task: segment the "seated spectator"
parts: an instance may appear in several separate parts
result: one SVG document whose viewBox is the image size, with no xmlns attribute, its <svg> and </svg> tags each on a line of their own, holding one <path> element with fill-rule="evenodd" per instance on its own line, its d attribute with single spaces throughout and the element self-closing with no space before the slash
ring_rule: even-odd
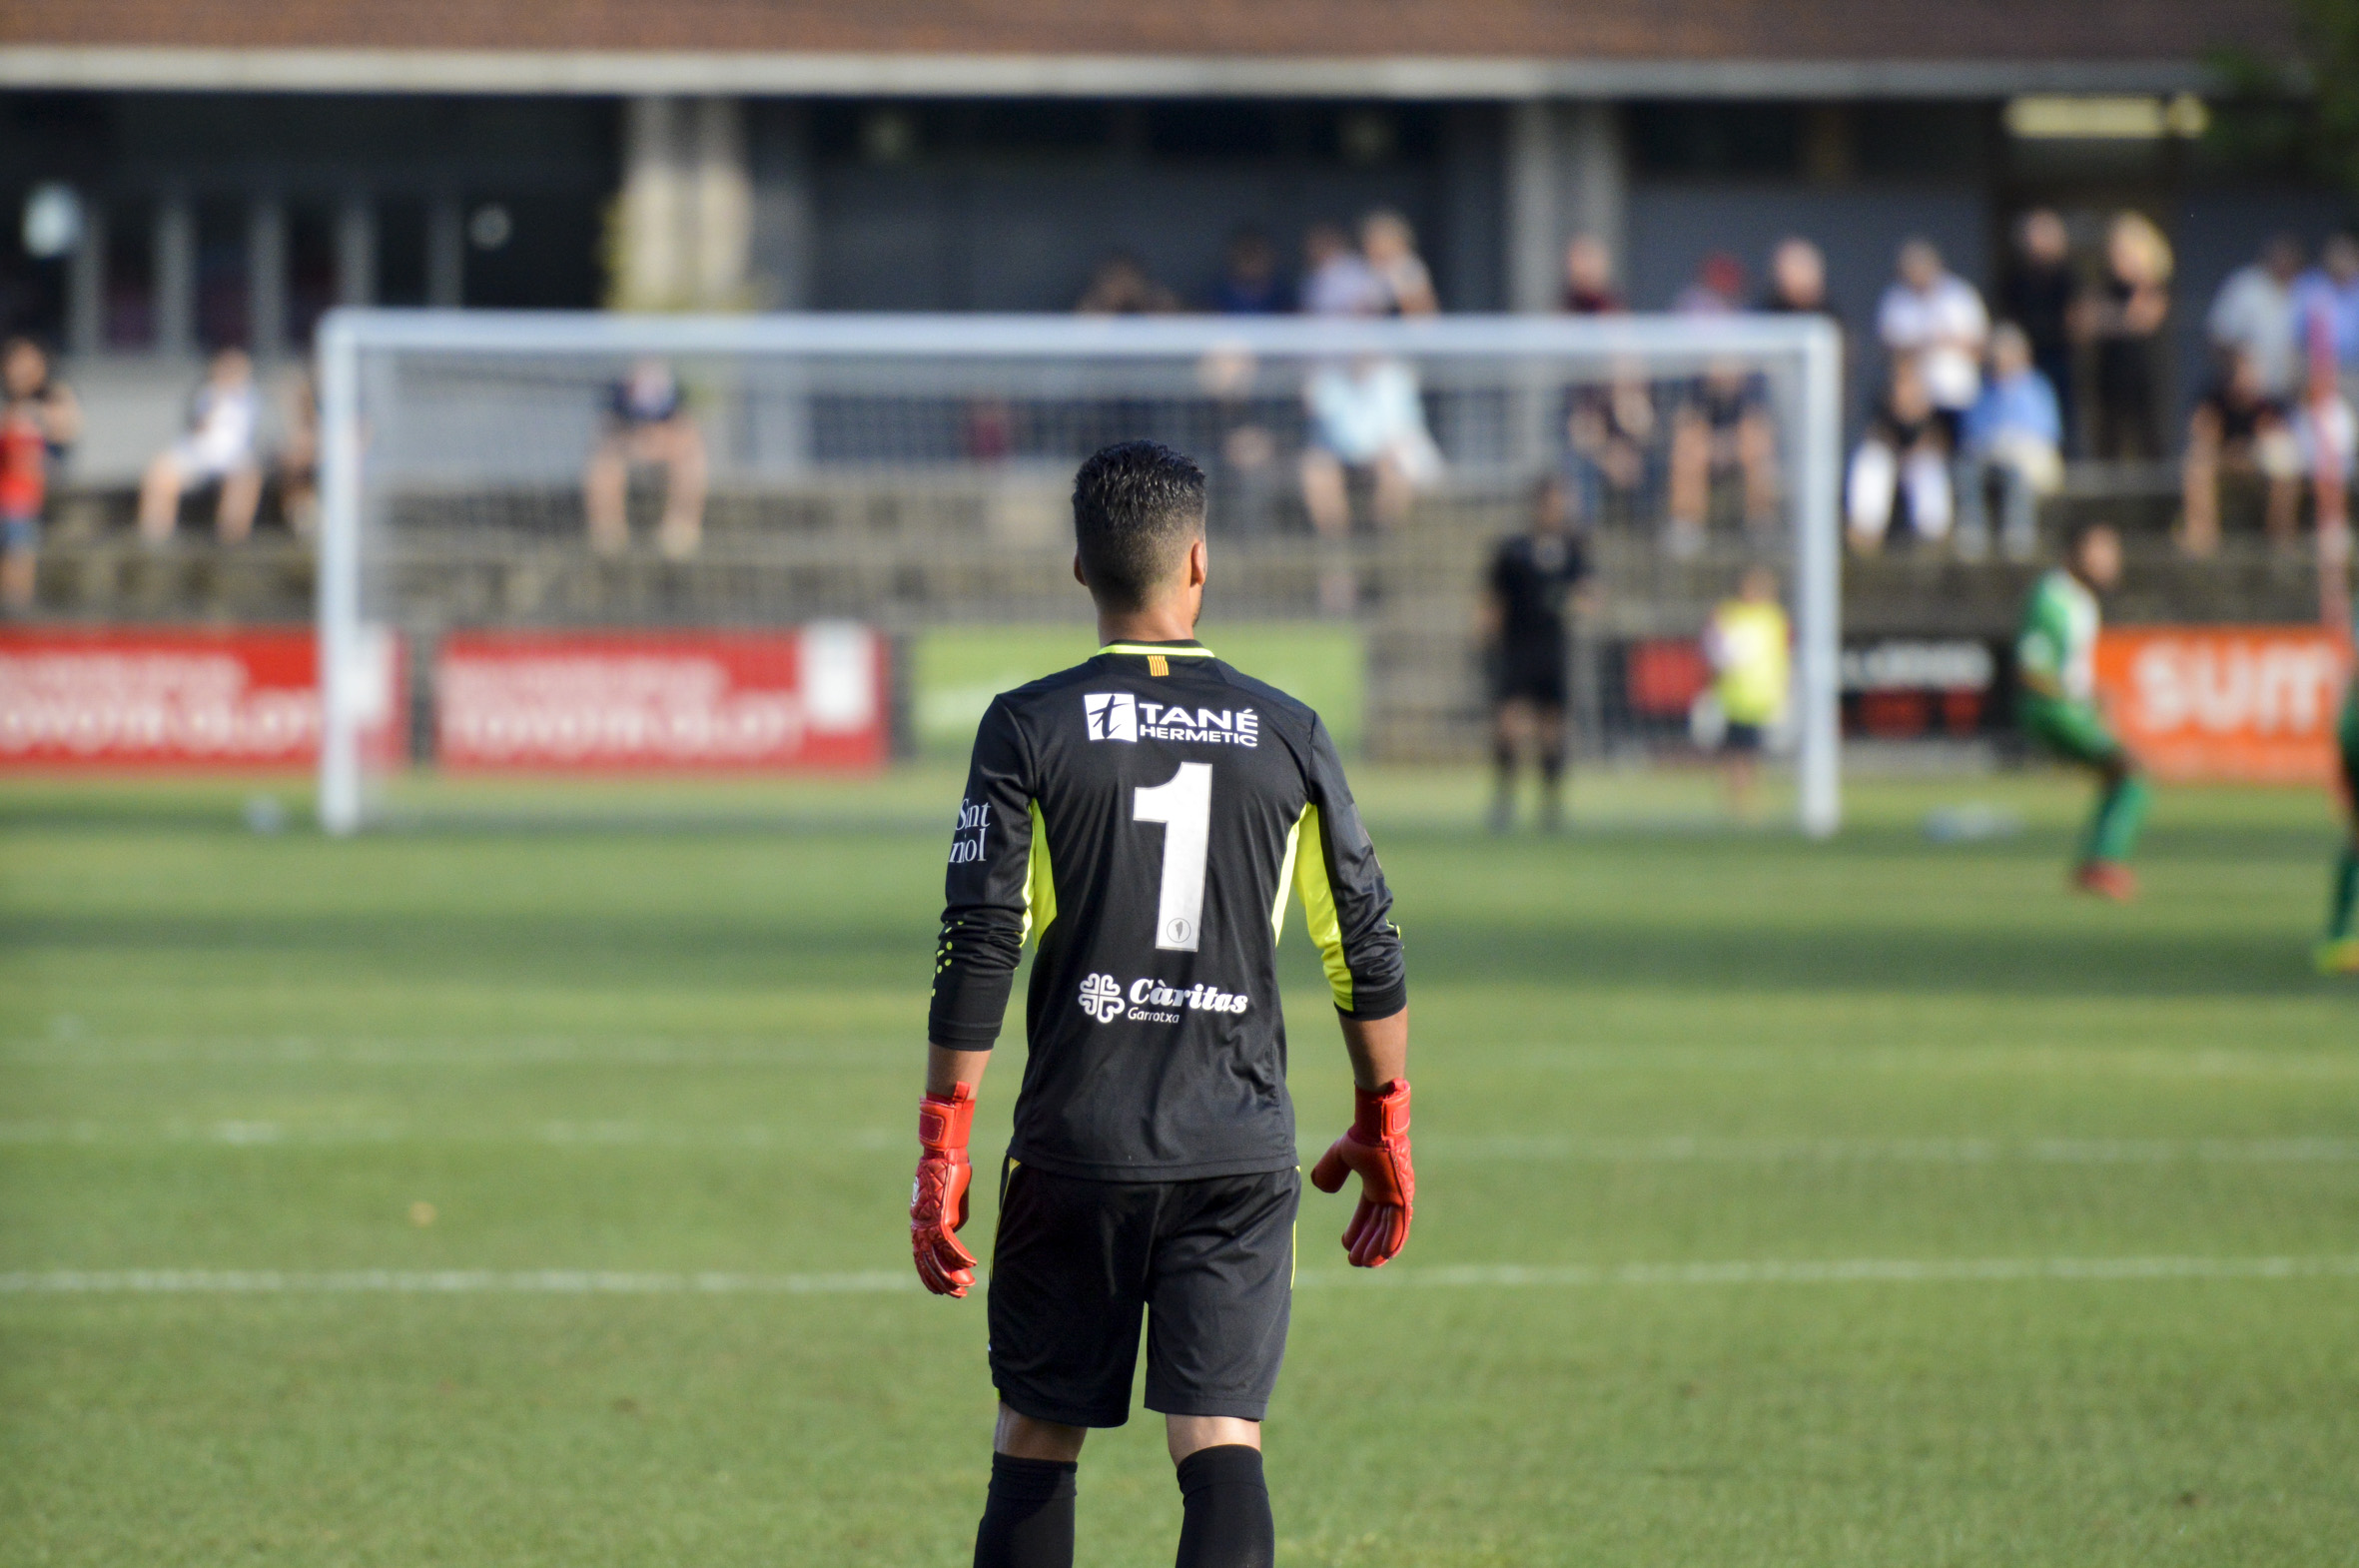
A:
<svg viewBox="0 0 2359 1568">
<path fill-rule="evenodd" d="M 2265 394 L 2281 402 L 2295 398 L 2302 387 L 2301 349 L 2293 290 L 2302 273 L 2304 258 L 2301 242 L 2293 234 L 2280 234 L 2269 239 L 2258 259 L 2233 272 L 2217 292 L 2206 318 L 2206 337 L 2224 373 L 2239 354 L 2248 356 L 2256 363 Z"/>
<path fill-rule="evenodd" d="M 1594 236 L 1580 235 L 1568 242 L 1565 258 L 1564 312 L 1576 315 L 1610 315 L 1625 312 L 1628 306 L 1613 285 L 1611 256 L 1605 245 Z"/>
<path fill-rule="evenodd" d="M 2321 249 L 2319 263 L 2301 276 L 2294 286 L 2293 299 L 2299 342 L 2308 361 L 2324 363 L 2337 381 L 2344 400 L 2359 396 L 2359 238 L 2343 232 L 2331 236 Z M 2304 377 L 2304 396 L 2311 395 L 2311 378 Z"/>
<path fill-rule="evenodd" d="M 2036 552 L 2036 501 L 2061 486 L 2061 415 L 2054 390 L 2033 364 L 2031 343 L 2020 327 L 2005 322 L 1991 334 L 1989 376 L 1978 398 L 1965 416 L 1958 479 L 1957 551 L 1963 559 L 1979 560 L 1989 551 L 1988 490 L 1994 483 L 2000 495 L 2000 545 L 2009 559 L 2028 560 Z"/>
<path fill-rule="evenodd" d="M 1898 276 L 1880 301 L 1878 333 L 1895 362 L 1895 382 L 1899 381 L 1898 360 L 1916 360 L 1919 381 L 1944 426 L 1946 439 L 1955 446 L 1960 421 L 1980 392 L 1979 368 L 1989 326 L 1981 297 L 1972 286 L 1947 270 L 1939 250 L 1929 241 L 1918 237 L 1905 243 L 1898 254 Z"/>
<path fill-rule="evenodd" d="M 1232 234 L 1225 249 L 1223 270 L 1208 302 L 1215 313 L 1227 315 L 1281 314 L 1289 310 L 1274 248 L 1259 230 L 1244 228 Z"/>
<path fill-rule="evenodd" d="M 2083 314 L 2095 347 L 2090 451 L 2101 460 L 2132 462 L 2160 455 L 2158 349 L 2170 307 L 2168 284 L 2174 264 L 2170 247 L 2158 228 L 2140 213 L 2125 211 L 2116 215 L 2108 229 L 2103 283 Z"/>
<path fill-rule="evenodd" d="M 1138 257 L 1127 251 L 1115 251 L 1100 263 L 1076 306 L 1077 315 L 1092 316 L 1152 315 L 1177 313 L 1180 308 L 1180 301 L 1172 291 L 1154 280 Z"/>
<path fill-rule="evenodd" d="M 47 354 L 30 339 L 14 338 L 0 348 L 0 604 L 14 612 L 29 608 L 35 600 L 40 525 L 50 460 L 69 446 L 79 434 L 82 414 L 71 390 L 51 379 Z"/>
<path fill-rule="evenodd" d="M 2225 375 L 2204 393 L 2191 413 L 2182 465 L 2183 550 L 2202 558 L 2216 553 L 2221 534 L 2221 487 L 2232 479 L 2262 487 L 2264 531 L 2273 544 L 2290 545 L 2296 536 L 2303 462 L 2293 423 L 2280 403 L 2268 395 L 2262 360 L 2248 353 L 2234 354 Z"/>
<path fill-rule="evenodd" d="M 1302 312 L 1315 316 L 1368 316 L 1384 314 L 1389 303 L 1385 287 L 1339 226 L 1322 223 L 1312 225 L 1304 235 L 1304 265 L 1300 288 Z"/>
<path fill-rule="evenodd" d="M 1609 383 L 1584 385 L 1573 392 L 1567 421 L 1569 467 L 1578 491 L 1582 515 L 1597 521 L 1634 522 L 1646 514 L 1659 475 L 1661 426 L 1653 388 L 1638 367 L 1620 364 Z"/>
<path fill-rule="evenodd" d="M 319 505 L 320 413 L 315 380 L 308 369 L 298 369 L 288 376 L 282 392 L 283 435 L 275 458 L 280 480 L 280 510 L 290 530 L 300 537 L 310 537 L 316 530 Z"/>
<path fill-rule="evenodd" d="M 237 544 L 250 534 L 264 483 L 256 452 L 260 405 L 251 359 L 243 350 L 226 349 L 213 356 L 206 379 L 193 398 L 186 433 L 151 460 L 143 477 L 139 501 L 139 526 L 142 537 L 152 545 L 167 542 L 174 531 L 184 490 L 192 484 L 218 483 L 220 490 L 216 519 L 219 540 Z"/>
<path fill-rule="evenodd" d="M 1716 252 L 1706 257 L 1695 280 L 1676 297 L 1674 309 L 1679 315 L 1712 316 L 1733 314 L 1739 311 L 1746 292 L 1746 278 L 1743 264 L 1734 256 L 1725 252 Z"/>
<path fill-rule="evenodd" d="M 1378 314 L 1401 316 L 1431 316 L 1440 310 L 1428 270 L 1417 253 L 1413 229 L 1399 213 L 1381 209 L 1366 215 L 1361 224 L 1361 254 L 1383 293 Z"/>
<path fill-rule="evenodd" d="M 1948 426 L 1934 402 L 1917 359 L 1905 357 L 1895 362 L 1888 391 L 1853 457 L 1847 484 L 1847 526 L 1852 545 L 1861 555 L 1878 553 L 1897 524 L 1905 520 L 1910 534 L 1928 541 L 1947 538 L 1953 522 L 1954 500 L 1950 464 L 1952 449 Z"/>
<path fill-rule="evenodd" d="M 1706 538 L 1713 481 L 1727 473 L 1741 474 L 1744 488 L 1744 515 L 1748 531 L 1764 531 L 1776 522 L 1778 481 L 1774 433 L 1760 378 L 1740 365 L 1715 364 L 1688 388 L 1674 416 L 1670 460 L 1669 509 L 1665 546 L 1673 555 L 1690 556 L 1700 552 Z"/>
<path fill-rule="evenodd" d="M 1769 287 L 1758 308 L 1765 314 L 1818 315 L 1837 320 L 1828 298 L 1825 257 L 1818 246 L 1803 238 L 1789 237 L 1779 242 L 1771 254 Z"/>
<path fill-rule="evenodd" d="M 1437 480 L 1444 464 L 1426 425 L 1417 381 L 1409 367 L 1396 361 L 1363 355 L 1348 366 L 1325 367 L 1312 377 L 1305 393 L 1312 440 L 1301 456 L 1301 482 L 1306 509 L 1318 535 L 1334 541 L 1350 533 L 1350 481 L 1362 475 L 1372 484 L 1377 526 L 1390 526 L 1405 518 L 1417 490 Z M 1347 569 L 1331 568 L 1321 580 L 1321 606 L 1334 614 L 1349 611 L 1355 591 Z"/>
<path fill-rule="evenodd" d="M 604 428 L 583 473 L 584 502 L 591 548 L 601 555 L 620 554 L 628 545 L 626 502 L 629 474 L 632 466 L 660 466 L 666 474 L 665 505 L 656 538 L 663 556 L 677 560 L 694 555 L 699 547 L 707 481 L 707 449 L 671 369 L 658 360 L 643 360 L 611 388 Z"/>
</svg>

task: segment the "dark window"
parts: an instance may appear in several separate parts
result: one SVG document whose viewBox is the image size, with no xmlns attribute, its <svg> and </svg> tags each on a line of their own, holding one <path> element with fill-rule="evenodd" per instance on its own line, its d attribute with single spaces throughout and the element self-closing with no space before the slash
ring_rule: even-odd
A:
<svg viewBox="0 0 2359 1568">
<path fill-rule="evenodd" d="M 1158 157 L 1218 159 L 1271 157 L 1279 150 L 1278 118 L 1269 106 L 1252 103 L 1209 101 L 1160 104 L 1148 108 L 1146 138 L 1149 153 Z"/>
<path fill-rule="evenodd" d="M 1975 104 L 1867 103 L 1853 109 L 1857 167 L 1862 177 L 1893 179 L 1970 179 L 1979 177 L 1986 167 L 1992 129 L 1990 110 Z"/>
<path fill-rule="evenodd" d="M 1628 118 L 1632 155 L 1638 174 L 1652 176 L 1706 178 L 1785 176 L 1799 172 L 1803 142 L 1802 111 L 1797 105 L 1754 103 L 1659 103 L 1634 105 Z"/>
</svg>

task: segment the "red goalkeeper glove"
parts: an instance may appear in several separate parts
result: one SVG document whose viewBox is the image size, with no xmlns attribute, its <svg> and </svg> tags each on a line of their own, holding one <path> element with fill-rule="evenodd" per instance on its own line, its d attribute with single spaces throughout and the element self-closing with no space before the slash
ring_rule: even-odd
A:
<svg viewBox="0 0 2359 1568">
<path fill-rule="evenodd" d="M 1399 1253 L 1407 1239 L 1413 1210 L 1415 1185 L 1409 1137 L 1410 1091 L 1406 1079 L 1395 1079 L 1374 1092 L 1355 1088 L 1355 1119 L 1351 1128 L 1332 1145 L 1311 1171 L 1311 1182 L 1323 1192 L 1339 1191 L 1347 1174 L 1358 1174 L 1362 1182 L 1360 1202 L 1341 1239 L 1353 1267 L 1378 1267 Z"/>
<path fill-rule="evenodd" d="M 966 1223 L 969 1214 L 968 1193 L 972 1171 L 967 1148 L 975 1107 L 975 1088 L 961 1082 L 948 1098 L 928 1093 L 921 1101 L 919 1131 L 922 1152 L 913 1186 L 910 1219 L 914 1263 L 921 1280 L 931 1292 L 962 1298 L 974 1283 L 976 1258 L 961 1245 L 954 1233 Z"/>
</svg>

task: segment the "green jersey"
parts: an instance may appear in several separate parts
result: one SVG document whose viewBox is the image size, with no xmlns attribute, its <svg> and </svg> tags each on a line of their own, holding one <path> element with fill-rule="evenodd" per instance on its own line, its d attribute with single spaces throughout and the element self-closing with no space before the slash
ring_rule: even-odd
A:
<svg viewBox="0 0 2359 1568">
<path fill-rule="evenodd" d="M 2100 609 L 2092 591 L 2060 567 L 2044 573 L 2027 600 L 2016 644 L 2017 664 L 2024 671 L 2046 676 L 2062 699 L 2083 704 L 2094 700 L 2094 652 L 2100 625 Z"/>
</svg>

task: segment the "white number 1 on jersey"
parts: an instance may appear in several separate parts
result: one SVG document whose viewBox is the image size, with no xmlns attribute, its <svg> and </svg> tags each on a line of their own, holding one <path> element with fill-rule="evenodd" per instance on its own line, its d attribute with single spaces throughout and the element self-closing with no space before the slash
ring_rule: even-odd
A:
<svg viewBox="0 0 2359 1568">
<path fill-rule="evenodd" d="M 1156 948 L 1167 951 L 1198 952 L 1208 845 L 1209 813 L 1213 767 L 1207 763 L 1183 762 L 1174 778 L 1162 785 L 1135 789 L 1134 821 L 1164 824 L 1166 831 L 1157 922 Z"/>
</svg>

